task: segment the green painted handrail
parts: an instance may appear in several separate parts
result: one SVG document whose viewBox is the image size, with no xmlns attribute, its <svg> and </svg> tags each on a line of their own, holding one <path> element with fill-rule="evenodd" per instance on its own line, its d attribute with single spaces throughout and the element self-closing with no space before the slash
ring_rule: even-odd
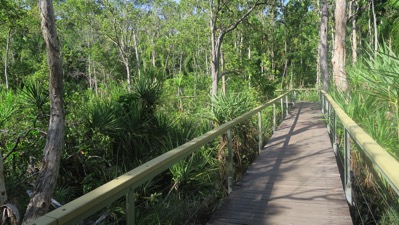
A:
<svg viewBox="0 0 399 225">
<path fill-rule="evenodd" d="M 133 212 L 129 212 L 134 206 L 133 191 L 138 187 L 164 171 L 179 161 L 183 159 L 198 149 L 219 136 L 225 133 L 234 126 L 250 118 L 264 109 L 276 103 L 281 100 L 292 92 L 291 90 L 264 104 L 252 110 L 247 112 L 240 116 L 190 141 L 155 158 L 101 186 L 61 207 L 52 211 L 30 223 L 32 225 L 69 225 L 76 224 L 95 213 L 114 201 L 126 195 L 127 203 L 127 224 L 134 224 L 134 216 Z M 283 107 L 282 100 L 280 105 Z M 284 110 L 281 110 L 283 115 Z"/>
<path fill-rule="evenodd" d="M 390 185 L 397 195 L 399 195 L 399 162 L 392 156 L 382 147 L 369 135 L 350 118 L 339 105 L 335 102 L 331 96 L 324 91 L 321 91 L 322 94 L 327 100 L 342 123 L 344 127 L 349 133 L 352 138 L 359 146 L 365 154 L 366 154 L 373 164 Z"/>
</svg>

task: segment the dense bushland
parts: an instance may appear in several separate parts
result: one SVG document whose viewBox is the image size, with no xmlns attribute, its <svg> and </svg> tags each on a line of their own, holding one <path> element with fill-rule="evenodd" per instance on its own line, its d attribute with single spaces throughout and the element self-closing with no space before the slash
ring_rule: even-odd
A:
<svg viewBox="0 0 399 225">
<path fill-rule="evenodd" d="M 209 130 L 238 116 L 261 103 L 260 99 L 270 98 L 275 96 L 262 96 L 254 89 L 247 87 L 241 88 L 240 93 L 228 92 L 211 98 L 203 89 L 208 78 L 203 76 L 197 85 L 197 94 L 188 98 L 172 97 L 175 90 L 183 86 L 188 94 L 193 93 L 189 86 L 173 81 L 164 81 L 150 72 L 135 80 L 131 94 L 121 84 L 111 83 L 105 88 L 99 88 L 98 94 L 90 90 L 78 91 L 80 87 L 67 83 L 65 99 L 66 111 L 66 131 L 65 144 L 61 162 L 60 175 L 54 199 L 63 204 L 90 191 L 129 170 L 204 133 Z M 227 164 L 226 159 L 226 137 L 222 136 L 155 178 L 137 190 L 137 210 L 138 220 L 145 224 L 161 223 L 172 224 L 204 220 L 218 202 L 226 193 Z M 0 91 L 0 112 L 1 138 L 0 147 L 5 156 L 5 173 L 9 198 L 23 213 L 30 197 L 25 192 L 33 188 L 45 140 L 48 117 L 48 96 L 46 83 L 34 79 L 15 91 Z M 256 156 L 258 141 L 256 118 L 236 126 L 233 130 L 234 143 L 235 179 L 239 178 Z M 123 219 L 124 209 L 123 201 L 112 204 L 94 220 L 103 215 L 107 224 Z M 272 119 L 270 110 L 265 110 L 263 118 L 265 140 L 271 133 Z"/>
</svg>

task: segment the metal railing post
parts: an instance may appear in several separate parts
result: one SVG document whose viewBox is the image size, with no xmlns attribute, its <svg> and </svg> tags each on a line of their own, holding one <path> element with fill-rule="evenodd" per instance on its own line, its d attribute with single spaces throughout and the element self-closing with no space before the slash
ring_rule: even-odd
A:
<svg viewBox="0 0 399 225">
<path fill-rule="evenodd" d="M 263 140 L 262 125 L 262 117 L 261 112 L 262 111 L 258 112 L 258 121 L 259 135 L 259 139 L 258 148 L 260 154 L 261 149 L 262 151 L 263 145 Z"/>
<path fill-rule="evenodd" d="M 228 149 L 228 193 L 229 195 L 232 191 L 233 183 L 233 159 L 232 144 L 232 140 L 231 131 L 229 128 L 227 131 Z"/>
<path fill-rule="evenodd" d="M 276 105 L 277 104 L 273 103 L 273 134 L 276 130 Z"/>
<path fill-rule="evenodd" d="M 293 98 L 293 102 L 292 100 L 293 104 L 293 107 L 295 107 L 296 103 L 296 91 L 294 91 Z"/>
<path fill-rule="evenodd" d="M 330 124 L 331 120 L 330 113 L 330 109 L 331 109 L 329 101 L 327 99 L 326 103 L 327 109 L 327 119 L 328 121 L 327 126 L 327 130 L 330 135 L 331 133 L 331 128 Z"/>
<path fill-rule="evenodd" d="M 288 106 L 289 108 L 288 101 L 288 93 L 285 97 L 286 101 L 286 115 L 288 118 L 288 112 L 289 114 L 288 110 L 289 112 Z"/>
<path fill-rule="evenodd" d="M 284 111 L 283 98 L 280 99 L 281 105 L 281 119 L 283 122 L 284 118 Z"/>
<path fill-rule="evenodd" d="M 344 164 L 344 169 L 345 169 L 344 173 L 345 193 L 346 198 L 349 204 L 352 205 L 352 199 L 351 180 L 351 174 L 350 161 L 351 157 L 350 140 L 350 135 L 347 129 L 345 127 L 344 135 L 345 149 Z"/>
<path fill-rule="evenodd" d="M 333 110 L 333 121 L 334 127 L 333 142 L 333 149 L 335 154 L 337 155 L 338 151 L 337 135 L 337 115 L 335 110 Z"/>
<path fill-rule="evenodd" d="M 135 225 L 135 201 L 134 194 L 134 190 L 135 189 L 131 190 L 126 194 L 126 224 L 129 225 Z"/>
</svg>

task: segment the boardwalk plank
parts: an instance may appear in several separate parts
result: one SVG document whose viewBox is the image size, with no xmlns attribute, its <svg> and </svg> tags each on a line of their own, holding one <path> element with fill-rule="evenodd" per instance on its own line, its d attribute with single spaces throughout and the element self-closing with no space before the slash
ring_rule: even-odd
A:
<svg viewBox="0 0 399 225">
<path fill-rule="evenodd" d="M 226 198 L 223 204 L 213 215 L 208 224 L 213 225 L 233 225 L 237 224 L 244 225 L 286 225 L 337 224 L 341 225 L 352 224 L 348 206 L 345 199 L 335 158 L 327 132 L 323 125 L 319 105 L 311 103 L 301 103 L 295 108 L 279 127 L 268 143 L 240 181 L 236 185 L 230 196 Z"/>
</svg>

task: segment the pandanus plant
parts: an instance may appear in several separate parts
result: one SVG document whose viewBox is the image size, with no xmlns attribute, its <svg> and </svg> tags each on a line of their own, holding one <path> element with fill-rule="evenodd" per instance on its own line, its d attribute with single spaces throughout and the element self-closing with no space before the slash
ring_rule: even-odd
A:
<svg viewBox="0 0 399 225">
<path fill-rule="evenodd" d="M 369 53 L 370 60 L 364 60 L 365 67 L 356 67 L 353 72 L 359 75 L 360 79 L 362 79 L 365 83 L 365 87 L 369 89 L 370 93 L 376 97 L 380 101 L 389 103 L 390 113 L 395 117 L 396 123 L 397 134 L 399 138 L 399 58 L 386 46 L 381 46 L 379 52 L 373 53 Z"/>
</svg>

